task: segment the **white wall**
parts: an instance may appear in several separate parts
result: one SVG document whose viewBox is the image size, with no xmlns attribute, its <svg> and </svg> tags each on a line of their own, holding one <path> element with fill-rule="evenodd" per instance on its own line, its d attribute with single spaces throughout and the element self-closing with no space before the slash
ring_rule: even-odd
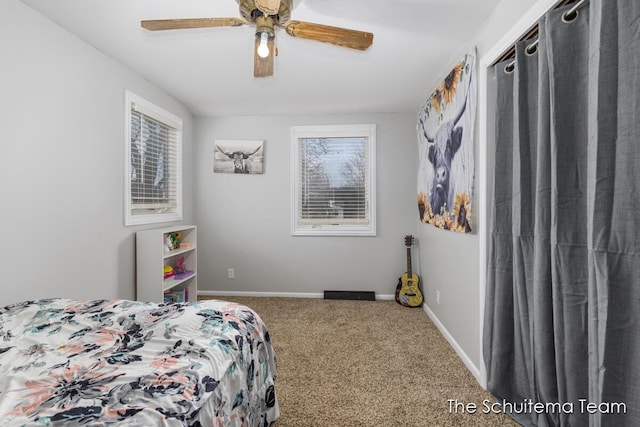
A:
<svg viewBox="0 0 640 427">
<path fill-rule="evenodd" d="M 322 116 L 250 116 L 197 118 L 195 132 L 197 144 L 196 177 L 197 221 L 199 228 L 199 272 L 198 285 L 200 290 L 224 292 L 273 292 L 299 294 L 320 294 L 325 290 L 350 290 L 375 291 L 377 295 L 393 295 L 399 275 L 406 269 L 404 236 L 415 232 L 417 212 L 415 201 L 416 151 L 415 114 L 365 114 Z M 294 125 L 376 123 L 377 130 L 377 237 L 319 237 L 291 236 L 290 126 Z M 265 173 L 261 175 L 241 175 L 213 173 L 214 142 L 215 138 L 226 139 L 265 139 Z M 235 268 L 236 279 L 227 279 L 227 268 Z"/>
<path fill-rule="evenodd" d="M 485 205 L 487 194 L 484 187 L 479 193 L 479 177 L 493 174 L 492 170 L 487 170 L 487 166 L 493 167 L 493 162 L 483 163 L 479 155 L 480 149 L 477 143 L 475 149 L 476 156 L 472 223 L 473 233 L 465 235 L 441 230 L 426 224 L 418 224 L 417 233 L 421 246 L 419 261 L 428 311 L 475 376 L 481 381 L 481 320 L 482 316 L 479 302 L 481 298 L 480 263 L 480 242 L 479 235 L 486 220 L 485 213 L 481 208 Z M 476 36 L 471 44 L 477 46 L 477 58 L 482 58 L 514 25 L 531 8 L 549 0 L 503 0 L 497 7 L 483 28 Z M 484 116 L 481 111 L 487 107 L 479 102 L 477 108 L 477 117 Z M 479 130 L 487 126 L 475 126 L 475 140 L 479 142 Z M 436 303 L 436 291 L 440 292 L 440 304 Z M 425 93 L 429 93 L 433 88 L 425 89 Z M 443 75 L 448 70 L 442 69 Z"/>
<path fill-rule="evenodd" d="M 128 89 L 184 118 L 185 197 L 185 222 L 193 222 L 192 117 L 180 102 L 16 0 L 1 0 L 0 5 L 0 170 L 0 218 L 1 234 L 0 255 L 1 305 L 26 299 L 58 296 L 76 298 L 135 298 L 135 228 L 123 226 L 123 187 L 124 89 Z"/>
</svg>

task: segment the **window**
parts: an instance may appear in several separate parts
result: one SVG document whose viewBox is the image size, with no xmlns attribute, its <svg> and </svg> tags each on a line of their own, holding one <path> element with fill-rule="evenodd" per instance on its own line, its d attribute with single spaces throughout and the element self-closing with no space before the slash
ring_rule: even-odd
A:
<svg viewBox="0 0 640 427">
<path fill-rule="evenodd" d="M 182 128 L 182 119 L 158 107 L 126 90 L 125 95 L 125 127 L 126 131 L 125 142 L 126 149 L 125 158 L 126 171 L 125 184 L 125 225 L 133 225 L 182 220 L 181 150 Z"/>
<path fill-rule="evenodd" d="M 374 236 L 376 232 L 375 211 L 375 144 L 376 126 L 372 125 L 312 126 L 295 126 L 291 128 L 292 145 L 292 235 L 363 235 Z"/>
</svg>

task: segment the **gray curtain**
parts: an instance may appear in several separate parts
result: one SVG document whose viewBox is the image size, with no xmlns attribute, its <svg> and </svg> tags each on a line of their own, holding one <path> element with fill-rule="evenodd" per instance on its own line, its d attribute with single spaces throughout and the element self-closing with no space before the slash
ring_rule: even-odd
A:
<svg viewBox="0 0 640 427">
<path fill-rule="evenodd" d="M 506 61 L 494 67 L 497 91 L 495 173 L 491 224 L 483 348 L 489 390 L 522 425 L 557 426 L 640 426 L 640 166 L 640 0 L 591 0 L 579 7 L 577 17 L 565 23 L 562 18 L 572 5 L 550 11 L 539 22 L 539 40 L 535 54 L 525 52 L 530 42 L 517 43 L 515 71 L 505 73 Z"/>
</svg>

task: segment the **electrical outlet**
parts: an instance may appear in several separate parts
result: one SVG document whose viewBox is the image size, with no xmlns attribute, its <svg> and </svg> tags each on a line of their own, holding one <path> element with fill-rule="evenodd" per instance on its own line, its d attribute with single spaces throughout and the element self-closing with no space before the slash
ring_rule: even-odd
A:
<svg viewBox="0 0 640 427">
<path fill-rule="evenodd" d="M 235 272 L 234 268 L 228 268 L 228 279 L 234 279 L 235 277 Z"/>
<path fill-rule="evenodd" d="M 438 289 L 436 292 L 436 302 L 439 306 L 440 302 L 440 293 Z"/>
</svg>

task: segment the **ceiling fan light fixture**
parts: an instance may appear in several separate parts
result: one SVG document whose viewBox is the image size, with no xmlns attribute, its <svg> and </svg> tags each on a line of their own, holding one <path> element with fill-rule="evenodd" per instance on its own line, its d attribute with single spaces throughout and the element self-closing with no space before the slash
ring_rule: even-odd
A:
<svg viewBox="0 0 640 427">
<path fill-rule="evenodd" d="M 274 57 L 278 55 L 278 49 L 276 45 L 276 28 L 283 28 L 289 36 L 360 50 L 365 50 L 369 48 L 374 40 L 372 33 L 302 21 L 294 21 L 290 19 L 294 1 L 300 0 L 235 0 L 238 4 L 241 18 L 201 18 L 146 20 L 141 21 L 141 26 L 150 31 L 219 27 L 235 27 L 245 25 L 255 26 L 255 37 L 253 42 L 254 70 L 254 77 L 267 77 L 273 75 L 274 63 Z"/>
<path fill-rule="evenodd" d="M 269 34 L 266 32 L 262 32 L 260 36 L 260 43 L 257 49 L 257 53 L 259 57 L 263 58 L 267 58 L 269 55 L 270 51 L 268 45 Z"/>
</svg>

